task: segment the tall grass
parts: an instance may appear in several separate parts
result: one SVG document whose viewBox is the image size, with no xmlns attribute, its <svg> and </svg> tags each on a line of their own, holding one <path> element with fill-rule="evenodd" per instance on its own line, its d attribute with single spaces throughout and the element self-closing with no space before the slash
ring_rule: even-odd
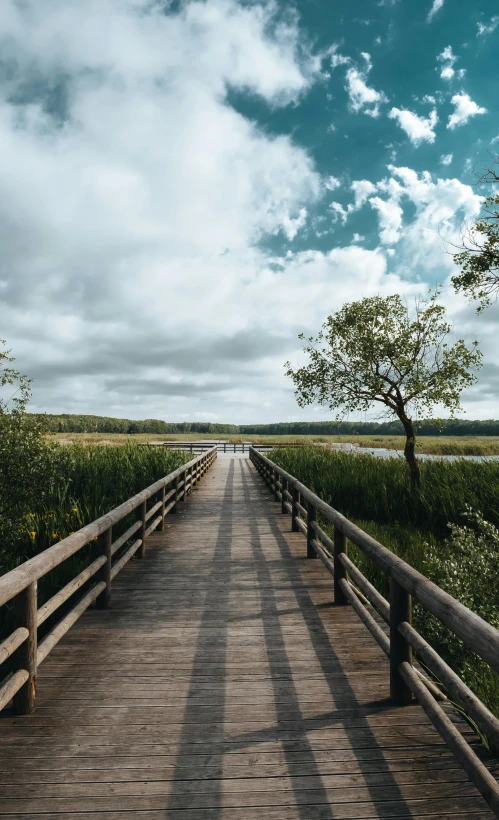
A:
<svg viewBox="0 0 499 820">
<path fill-rule="evenodd" d="M 129 444 L 112 448 L 74 444 L 63 446 L 47 444 L 43 468 L 46 474 L 48 485 L 45 495 L 24 512 L 16 522 L 10 522 L 9 531 L 2 540 L 0 551 L 0 575 L 5 573 L 111 510 L 148 486 L 190 460 L 192 454 L 160 448 Z M 90 544 L 39 580 L 38 605 L 50 597 L 94 559 L 97 544 Z M 0 632 L 7 634 L 11 625 L 12 607 L 7 604 L 0 613 Z M 119 536 L 134 520 L 133 514 L 113 528 L 114 535 Z"/>
<path fill-rule="evenodd" d="M 499 523 L 499 463 L 427 462 L 421 464 L 422 491 L 416 498 L 412 492 L 406 463 L 363 455 L 353 455 L 307 447 L 299 450 L 282 449 L 271 451 L 269 458 L 297 478 L 324 500 L 411 565 L 459 599 L 460 595 L 480 615 L 499 628 L 499 576 L 496 570 L 495 554 L 481 555 L 471 554 L 457 561 L 455 547 L 449 539 L 449 523 L 462 525 L 466 507 L 470 506 L 497 527 Z M 414 625 L 495 714 L 499 716 L 499 676 L 434 618 L 416 604 L 414 610 Z M 376 564 L 354 545 L 350 545 L 350 556 L 361 571 L 385 597 L 389 597 L 388 579 Z M 469 538 L 470 552 L 480 549 L 480 541 Z M 450 576 L 448 569 L 450 561 L 455 569 Z M 332 528 L 324 523 L 324 529 L 332 535 Z M 477 572 L 476 566 L 482 566 L 482 572 Z"/>
<path fill-rule="evenodd" d="M 404 461 L 330 451 L 320 448 L 309 448 L 272 450 L 269 457 L 301 481 L 329 504 L 347 516 L 389 525 L 397 524 L 437 538 L 444 538 L 448 532 L 447 523 L 458 523 L 467 504 L 481 511 L 486 518 L 499 526 L 499 462 L 470 462 L 462 460 L 455 462 L 421 462 L 421 493 L 416 497 L 411 492 L 408 468 Z"/>
</svg>

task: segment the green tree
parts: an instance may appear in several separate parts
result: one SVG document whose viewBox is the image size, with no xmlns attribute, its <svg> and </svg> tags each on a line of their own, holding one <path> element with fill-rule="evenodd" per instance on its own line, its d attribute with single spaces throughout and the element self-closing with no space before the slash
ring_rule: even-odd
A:
<svg viewBox="0 0 499 820">
<path fill-rule="evenodd" d="M 285 366 L 295 385 L 298 404 L 302 407 L 317 402 L 334 410 L 351 411 L 365 411 L 380 404 L 385 412 L 398 418 L 404 428 L 406 439 L 404 453 L 410 470 L 413 487 L 420 484 L 420 470 L 415 454 L 414 412 L 428 411 L 440 404 L 453 416 L 460 407 L 460 392 L 477 380 L 471 371 L 481 366 L 481 355 L 475 340 L 469 349 L 461 338 L 452 345 L 448 341 L 451 327 L 445 318 L 445 308 L 437 303 L 438 291 L 429 298 L 417 301 L 412 315 L 398 295 L 383 297 L 377 296 L 346 304 L 337 312 L 327 318 L 316 339 L 298 336 L 308 342 L 304 349 L 310 359 L 309 364 L 294 370 L 288 361 Z"/>
<path fill-rule="evenodd" d="M 473 225 L 466 225 L 462 231 L 460 251 L 452 256 L 454 261 L 461 269 L 460 273 L 452 277 L 451 280 L 456 292 L 461 292 L 470 299 L 478 301 L 477 313 L 481 312 L 496 299 L 499 293 L 499 194 L 495 193 L 485 198 L 481 215 Z M 499 184 L 499 175 L 493 166 L 499 166 L 499 155 L 497 160 L 478 177 L 478 183 L 495 185 Z"/>
<path fill-rule="evenodd" d="M 18 517 L 28 510 L 31 503 L 43 497 L 47 489 L 50 460 L 48 456 L 50 449 L 43 440 L 43 428 L 40 421 L 26 412 L 26 407 L 31 394 L 29 379 L 11 366 L 13 359 L 5 348 L 5 341 L 0 340 L 0 345 L 4 346 L 0 351 L 0 537 L 4 546 L 10 537 Z"/>
</svg>

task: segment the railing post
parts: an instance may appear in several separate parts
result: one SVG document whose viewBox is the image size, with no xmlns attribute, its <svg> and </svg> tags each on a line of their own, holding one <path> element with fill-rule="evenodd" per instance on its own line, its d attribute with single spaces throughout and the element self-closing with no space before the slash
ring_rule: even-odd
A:
<svg viewBox="0 0 499 820">
<path fill-rule="evenodd" d="M 161 507 L 161 522 L 159 527 L 159 531 L 163 532 L 165 528 L 165 503 L 166 487 L 164 484 L 160 491 Z"/>
<path fill-rule="evenodd" d="M 141 520 L 142 524 L 139 533 L 139 537 L 142 541 L 142 543 L 136 554 L 138 559 L 143 559 L 145 556 L 145 539 L 146 523 L 147 501 L 143 501 L 137 508 L 136 512 L 137 516 L 137 520 Z"/>
<path fill-rule="evenodd" d="M 100 580 L 105 582 L 106 586 L 105 588 L 96 599 L 96 606 L 101 609 L 105 609 L 109 608 L 111 596 L 111 591 L 112 545 L 112 526 L 100 536 L 99 541 L 101 549 L 101 554 L 105 556 L 106 562 L 102 567 L 100 571 Z"/>
<path fill-rule="evenodd" d="M 276 469 L 274 467 L 273 472 L 273 487 L 274 501 L 278 502 L 279 501 L 278 494 L 278 473 Z"/>
<path fill-rule="evenodd" d="M 28 628 L 29 634 L 28 638 L 19 648 L 16 653 L 16 659 L 18 659 L 18 668 L 27 670 L 29 677 L 13 698 L 14 712 L 22 715 L 31 713 L 35 710 L 36 696 L 37 649 L 37 582 L 35 581 L 19 593 L 14 600 L 14 608 L 15 626 Z"/>
<path fill-rule="evenodd" d="M 226 453 L 226 442 L 224 442 L 224 453 Z"/>
<path fill-rule="evenodd" d="M 316 552 L 313 547 L 311 542 L 316 536 L 315 529 L 314 531 L 313 524 L 317 518 L 317 512 L 315 507 L 308 500 L 307 507 L 307 557 L 312 559 L 318 557 Z"/>
<path fill-rule="evenodd" d="M 297 505 L 300 501 L 300 493 L 294 485 L 292 491 L 292 532 L 298 532 L 299 528 L 297 524 L 295 519 L 299 516 L 299 511 Z"/>
<path fill-rule="evenodd" d="M 334 533 L 334 601 L 336 605 L 347 605 L 347 599 L 340 585 L 340 581 L 347 578 L 347 572 L 340 560 L 340 554 L 347 554 L 348 549 L 346 536 L 335 526 Z"/>
<path fill-rule="evenodd" d="M 287 490 L 288 486 L 288 484 L 287 480 L 282 477 L 281 498 L 281 512 L 284 514 L 288 513 L 285 505 L 287 501 L 285 494 Z"/>
<path fill-rule="evenodd" d="M 185 469 L 183 475 L 183 488 L 182 501 L 185 502 L 186 498 L 186 493 L 187 477 L 188 473 L 187 469 Z"/>
<path fill-rule="evenodd" d="M 412 700 L 412 692 L 398 672 L 399 665 L 404 662 L 412 663 L 412 648 L 398 631 L 398 625 L 403 622 L 411 623 L 412 617 L 412 604 L 411 595 L 390 576 L 390 698 L 396 705 L 409 705 Z"/>
</svg>

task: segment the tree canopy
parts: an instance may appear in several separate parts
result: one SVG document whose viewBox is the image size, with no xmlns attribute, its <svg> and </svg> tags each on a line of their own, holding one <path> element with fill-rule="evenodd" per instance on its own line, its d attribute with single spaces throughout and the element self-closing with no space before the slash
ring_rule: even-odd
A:
<svg viewBox="0 0 499 820">
<path fill-rule="evenodd" d="M 340 310 L 327 318 L 316 339 L 299 335 L 307 343 L 304 349 L 311 361 L 295 370 L 288 361 L 285 366 L 295 385 L 298 404 L 302 407 L 316 402 L 338 412 L 366 411 L 376 406 L 400 420 L 406 433 L 405 454 L 414 484 L 419 483 L 419 469 L 415 455 L 414 413 L 431 412 L 437 405 L 446 409 L 452 417 L 460 408 L 461 392 L 477 380 L 473 372 L 481 365 L 481 355 L 475 340 L 469 348 L 462 338 L 450 344 L 451 324 L 445 319 L 445 308 L 437 302 L 438 291 L 417 303 L 412 314 L 399 295 L 370 297 L 344 305 Z"/>
<path fill-rule="evenodd" d="M 499 194 L 495 193 L 485 198 L 481 215 L 474 225 L 464 227 L 462 234 L 462 243 L 460 251 L 453 255 L 454 262 L 461 267 L 461 272 L 451 278 L 455 290 L 478 302 L 477 312 L 480 313 L 496 299 L 499 293 Z M 499 184 L 499 174 L 494 166 L 499 166 L 499 158 L 477 178 L 480 184 L 488 183 L 494 185 Z"/>
</svg>

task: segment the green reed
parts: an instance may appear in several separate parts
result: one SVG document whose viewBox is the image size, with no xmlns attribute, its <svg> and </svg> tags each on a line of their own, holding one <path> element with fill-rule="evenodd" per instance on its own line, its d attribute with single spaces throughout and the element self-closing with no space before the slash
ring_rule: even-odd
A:
<svg viewBox="0 0 499 820">
<path fill-rule="evenodd" d="M 449 523 L 462 524 L 464 511 L 467 505 L 480 512 L 486 520 L 499 527 L 499 462 L 421 462 L 421 491 L 416 496 L 411 490 L 407 466 L 402 460 L 388 459 L 323 450 L 315 447 L 299 449 L 280 449 L 269 452 L 269 458 L 296 478 L 365 531 L 416 569 L 444 588 L 446 584 L 441 569 L 452 557 L 449 545 Z M 415 603 L 414 622 L 419 631 L 494 713 L 499 716 L 499 676 L 442 625 Z M 499 580 L 491 585 L 471 570 L 473 555 L 458 571 L 462 576 L 454 586 L 463 589 L 473 586 L 477 603 L 475 610 L 496 625 L 499 615 L 499 599 L 495 595 Z M 351 558 L 363 573 L 384 596 L 389 598 L 388 580 L 384 572 L 356 546 L 351 544 L 349 550 Z M 325 530 L 332 536 L 333 527 L 322 522 Z M 491 600 L 498 603 L 491 616 Z M 453 587 L 449 592 L 460 597 Z"/>
</svg>

